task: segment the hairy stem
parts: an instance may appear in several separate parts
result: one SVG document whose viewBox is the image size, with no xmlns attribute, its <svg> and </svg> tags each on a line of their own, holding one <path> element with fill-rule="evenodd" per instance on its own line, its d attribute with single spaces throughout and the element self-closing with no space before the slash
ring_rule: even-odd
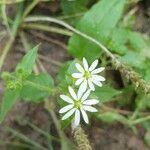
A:
<svg viewBox="0 0 150 150">
<path fill-rule="evenodd" d="M 84 131 L 81 127 L 80 124 L 78 127 L 74 129 L 73 133 L 76 144 L 77 142 L 78 150 L 92 150 L 92 148 L 88 139 L 87 136 Z"/>
</svg>

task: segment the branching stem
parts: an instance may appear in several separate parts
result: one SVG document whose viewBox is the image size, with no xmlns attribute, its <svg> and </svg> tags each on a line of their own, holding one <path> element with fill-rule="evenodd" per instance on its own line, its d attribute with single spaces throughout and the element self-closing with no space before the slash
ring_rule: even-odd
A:
<svg viewBox="0 0 150 150">
<path fill-rule="evenodd" d="M 130 79 L 135 87 L 136 90 L 139 87 L 146 94 L 150 92 L 150 85 L 146 83 L 146 81 L 142 79 L 140 75 L 134 71 L 133 70 L 133 69 L 121 63 L 107 48 L 99 41 L 80 31 L 71 26 L 63 21 L 50 17 L 40 16 L 33 16 L 31 17 L 25 18 L 24 22 L 38 22 L 36 21 L 52 22 L 61 25 L 77 34 L 86 39 L 92 42 L 100 48 L 105 54 L 105 55 L 111 59 L 112 63 L 115 67 L 115 68 L 120 70 L 120 72 L 127 78 L 125 79 Z"/>
</svg>

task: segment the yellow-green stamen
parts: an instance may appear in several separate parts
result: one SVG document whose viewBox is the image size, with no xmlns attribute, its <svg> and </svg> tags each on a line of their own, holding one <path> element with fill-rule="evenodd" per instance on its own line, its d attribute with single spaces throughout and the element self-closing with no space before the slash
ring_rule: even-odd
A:
<svg viewBox="0 0 150 150">
<path fill-rule="evenodd" d="M 85 71 L 84 76 L 87 80 L 89 77 L 90 79 L 91 75 L 89 71 Z"/>
<path fill-rule="evenodd" d="M 81 107 L 81 100 L 76 100 L 78 101 L 74 101 L 74 107 L 78 109 Z"/>
</svg>

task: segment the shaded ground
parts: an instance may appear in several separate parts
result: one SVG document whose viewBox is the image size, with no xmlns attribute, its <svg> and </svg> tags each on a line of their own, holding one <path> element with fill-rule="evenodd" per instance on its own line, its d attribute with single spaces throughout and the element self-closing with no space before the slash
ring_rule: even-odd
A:
<svg viewBox="0 0 150 150">
<path fill-rule="evenodd" d="M 86 127 L 85 129 L 92 144 L 93 149 L 98 150 L 149 150 L 144 144 L 143 139 L 144 132 L 142 128 L 138 127 L 138 131 L 137 135 L 135 134 L 129 129 L 119 124 L 108 125 L 94 120 L 93 119 L 91 127 Z M 33 123 L 41 128 L 47 132 L 51 132 L 54 136 L 56 133 L 50 117 L 44 109 L 42 105 L 27 104 L 24 102 L 18 102 L 15 106 L 11 111 L 5 121 L 0 128 L 0 140 L 10 140 L 14 138 L 11 135 L 4 131 L 4 127 L 10 126 L 20 131 L 29 137 L 42 144 L 45 145 L 47 144 L 43 137 L 39 135 L 36 131 L 32 130 L 27 124 L 26 120 Z M 66 42 L 68 40 L 63 38 L 65 37 L 54 35 L 48 36 L 53 39 L 51 43 L 48 39 L 45 40 L 41 38 L 37 37 L 37 32 L 29 32 L 28 35 L 29 41 L 32 41 L 32 43 L 37 43 L 41 42 L 42 44 L 38 53 L 45 57 L 41 60 L 49 73 L 54 77 L 57 73 L 59 65 L 54 63 L 48 60 L 55 60 L 61 62 L 63 62 L 70 59 L 70 57 L 67 53 L 63 46 L 62 42 Z M 15 44 L 8 56 L 3 69 L 9 71 L 13 71 L 17 63 L 23 54 L 21 44 L 19 40 Z M 146 9 L 139 9 L 137 13 L 137 25 L 135 29 L 150 35 L 150 30 L 149 26 L 150 22 L 150 7 L 146 7 Z M 18 150 L 9 145 L 7 146 L 0 146 L 0 150 Z M 3 84 L 0 79 L 0 99 L 3 92 Z M 53 143 L 56 150 L 60 148 L 58 143 Z M 58 43 L 57 44 L 53 44 L 55 38 Z M 40 35 L 44 35 L 41 32 Z"/>
</svg>

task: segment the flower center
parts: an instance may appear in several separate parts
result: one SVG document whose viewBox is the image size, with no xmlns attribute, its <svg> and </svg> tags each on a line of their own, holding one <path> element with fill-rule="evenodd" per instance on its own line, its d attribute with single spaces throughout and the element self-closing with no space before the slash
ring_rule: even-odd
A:
<svg viewBox="0 0 150 150">
<path fill-rule="evenodd" d="M 91 75 L 89 71 L 85 71 L 84 76 L 87 80 L 89 77 L 90 79 Z"/>
<path fill-rule="evenodd" d="M 76 100 L 78 101 L 74 101 L 74 107 L 78 109 L 81 107 L 81 100 Z"/>
</svg>

